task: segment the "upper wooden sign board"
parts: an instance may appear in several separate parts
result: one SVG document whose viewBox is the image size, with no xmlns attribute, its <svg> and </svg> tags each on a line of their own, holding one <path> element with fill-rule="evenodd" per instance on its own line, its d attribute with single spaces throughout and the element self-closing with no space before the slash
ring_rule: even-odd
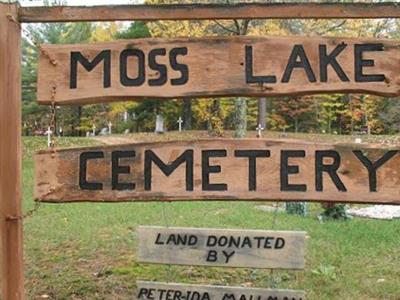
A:
<svg viewBox="0 0 400 300">
<path fill-rule="evenodd" d="M 400 174 L 399 170 L 400 160 L 399 150 L 366 148 L 361 145 L 325 144 L 277 140 L 247 139 L 236 140 L 226 139 L 212 139 L 208 140 L 162 142 L 160 143 L 144 143 L 71 149 L 41 151 L 36 155 L 35 198 L 41 201 L 52 202 L 97 201 L 143 201 L 212 200 L 291 200 L 400 204 Z"/>
<path fill-rule="evenodd" d="M 38 99 L 39 103 L 79 104 L 151 98 L 206 97 L 225 96 L 261 96 L 296 95 L 337 92 L 368 93 L 386 96 L 400 96 L 400 42 L 391 40 L 337 38 L 283 37 L 242 37 L 181 38 L 177 39 L 139 39 L 81 45 L 44 45 L 40 54 L 38 82 Z"/>
</svg>

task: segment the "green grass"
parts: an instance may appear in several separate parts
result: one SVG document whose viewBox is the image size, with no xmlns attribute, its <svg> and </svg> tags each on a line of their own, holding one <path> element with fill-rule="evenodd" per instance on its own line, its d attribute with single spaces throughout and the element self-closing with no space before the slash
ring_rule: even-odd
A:
<svg viewBox="0 0 400 300">
<path fill-rule="evenodd" d="M 290 230 L 305 230 L 309 234 L 305 271 L 276 271 L 272 273 L 267 270 L 169 266 L 142 264 L 136 262 L 135 248 L 137 244 L 135 229 L 138 225 L 165 225 L 164 213 L 169 226 L 181 226 L 254 229 L 272 229 L 274 214 L 260 211 L 255 208 L 259 203 L 235 201 L 231 202 L 161 203 L 115 203 L 43 204 L 33 216 L 25 220 L 26 293 L 29 299 L 59 299 L 133 299 L 137 279 L 174 282 L 269 287 L 306 289 L 308 299 L 400 299 L 400 220 L 386 221 L 356 219 L 346 222 L 335 222 L 319 223 L 316 217 L 320 209 L 317 204 L 312 204 L 311 215 L 306 218 L 277 213 L 275 229 Z M 23 179 L 24 211 L 33 208 L 33 168 L 32 153 L 46 146 L 46 138 L 24 138 Z M 61 147 L 92 145 L 100 142 L 85 138 L 64 138 L 57 141 Z"/>
</svg>

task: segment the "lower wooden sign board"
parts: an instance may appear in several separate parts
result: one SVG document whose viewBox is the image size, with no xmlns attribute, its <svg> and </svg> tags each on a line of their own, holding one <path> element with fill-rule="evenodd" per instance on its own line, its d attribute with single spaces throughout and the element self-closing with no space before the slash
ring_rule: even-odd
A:
<svg viewBox="0 0 400 300">
<path fill-rule="evenodd" d="M 138 254 L 138 261 L 148 263 L 209 266 L 262 268 L 285 269 L 303 269 L 305 264 L 306 233 L 294 231 L 237 230 L 223 229 L 179 228 L 150 227 L 139 227 L 137 230 L 139 239 Z"/>
<path fill-rule="evenodd" d="M 313 201 L 391 204 L 400 204 L 400 174 L 399 170 L 400 158 L 398 149 L 378 149 L 356 144 L 329 144 L 281 140 L 245 139 L 207 139 L 203 140 L 143 143 L 70 149 L 61 149 L 41 151 L 35 157 L 36 170 L 35 179 L 35 199 L 45 202 L 103 201 L 153 201 L 202 200 L 254 200 Z"/>
<path fill-rule="evenodd" d="M 259 288 L 235 287 L 223 286 L 201 285 L 149 282 L 138 281 L 137 286 L 136 299 L 139 300 L 190 300 L 305 300 L 305 292 L 298 290 L 275 289 Z"/>
</svg>

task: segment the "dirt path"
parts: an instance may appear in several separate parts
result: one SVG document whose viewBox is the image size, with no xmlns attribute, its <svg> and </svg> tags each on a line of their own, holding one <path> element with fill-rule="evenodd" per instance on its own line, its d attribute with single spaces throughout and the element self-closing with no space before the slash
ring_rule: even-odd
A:
<svg viewBox="0 0 400 300">
<path fill-rule="evenodd" d="M 157 134 L 150 132 L 134 133 L 122 135 L 101 136 L 91 137 L 95 140 L 107 145 L 111 145 L 131 143 L 150 142 L 162 141 L 179 140 L 190 140 L 198 138 L 204 138 L 208 137 L 207 132 L 203 131 L 192 131 L 178 132 L 173 131 L 162 134 Z"/>
<path fill-rule="evenodd" d="M 355 143 L 355 138 L 360 138 L 363 145 L 367 143 L 369 147 L 374 147 L 378 148 L 383 147 L 396 147 L 400 146 L 400 135 L 385 136 L 375 135 L 365 135 L 357 136 L 341 135 L 319 134 L 308 134 L 300 133 L 296 134 L 292 133 L 270 132 L 265 132 L 262 137 L 267 139 L 300 140 L 315 142 L 336 143 Z M 166 141 L 177 140 L 190 140 L 202 138 L 213 138 L 205 131 L 184 131 L 182 132 L 172 131 L 161 134 L 157 134 L 150 132 L 134 133 L 122 135 L 100 136 L 92 137 L 96 140 L 104 144 L 109 145 L 146 142 Z M 225 131 L 223 138 L 232 138 L 234 132 L 230 131 Z M 256 138 L 256 131 L 248 131 L 247 136 L 249 138 Z"/>
<path fill-rule="evenodd" d="M 93 137 L 93 139 L 107 145 L 125 144 L 128 143 L 138 143 L 142 141 L 138 139 L 131 136 L 95 136 L 97 137 Z"/>
</svg>

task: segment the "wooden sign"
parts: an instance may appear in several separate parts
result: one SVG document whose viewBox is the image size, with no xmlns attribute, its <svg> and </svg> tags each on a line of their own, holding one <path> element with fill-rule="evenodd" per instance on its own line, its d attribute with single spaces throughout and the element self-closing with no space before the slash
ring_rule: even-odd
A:
<svg viewBox="0 0 400 300">
<path fill-rule="evenodd" d="M 78 104 L 128 100 L 152 97 L 161 98 L 231 96 L 266 96 L 337 92 L 359 92 L 390 96 L 400 95 L 400 46 L 399 41 L 370 39 L 291 37 L 241 37 L 182 38 L 178 39 L 140 39 L 81 45 L 43 45 L 40 55 L 38 83 L 38 102 L 49 103 L 53 100 L 58 104 Z"/>
<path fill-rule="evenodd" d="M 205 285 L 194 285 L 169 283 L 149 282 L 137 281 L 137 291 L 135 299 L 152 300 L 166 300 L 170 299 L 185 300 L 305 300 L 305 292 L 298 290 L 275 289 L 259 288 L 236 287 Z"/>
<path fill-rule="evenodd" d="M 35 199 L 46 202 L 103 201 L 121 201 L 232 200 L 252 200 L 317 201 L 400 204 L 400 174 L 399 169 L 400 161 L 399 150 L 364 148 L 360 145 L 324 144 L 277 140 L 249 139 L 236 140 L 228 139 L 210 139 L 208 140 L 164 142 L 158 143 L 145 143 L 72 149 L 48 150 L 39 152 L 36 156 Z"/>
<path fill-rule="evenodd" d="M 306 232 L 248 230 L 213 229 L 185 228 L 140 227 L 137 230 L 139 239 L 138 256 L 138 261 L 148 263 L 210 266 L 266 268 L 281 269 L 303 269 L 305 264 L 305 246 Z"/>
</svg>

